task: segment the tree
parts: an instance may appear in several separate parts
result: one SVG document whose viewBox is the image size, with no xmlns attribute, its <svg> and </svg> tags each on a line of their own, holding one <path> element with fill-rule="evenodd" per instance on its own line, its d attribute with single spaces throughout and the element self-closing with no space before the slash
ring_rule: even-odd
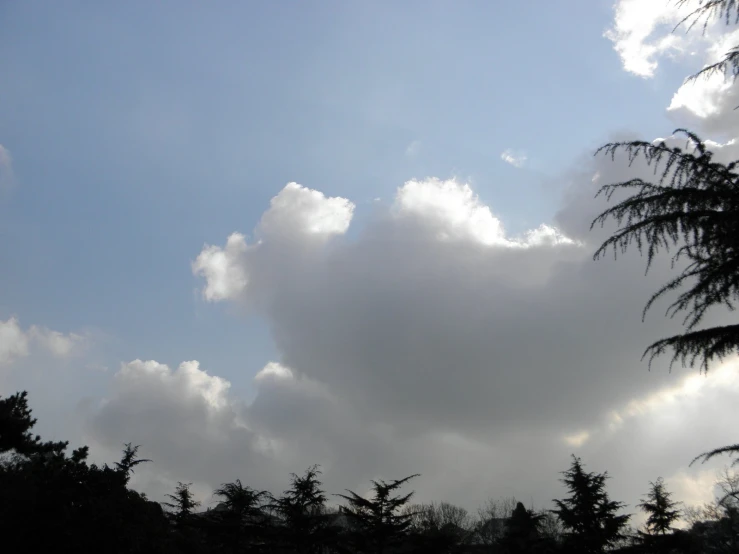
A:
<svg viewBox="0 0 739 554">
<path fill-rule="evenodd" d="M 40 436 L 33 436 L 30 431 L 38 421 L 31 416 L 32 412 L 28 405 L 27 396 L 27 391 L 23 391 L 4 398 L 0 397 L 0 454 L 12 451 L 23 456 L 30 456 L 45 453 L 52 453 L 64 451 L 68 445 L 68 442 L 41 442 Z"/>
<path fill-rule="evenodd" d="M 262 510 L 262 502 L 269 494 L 264 491 L 258 491 L 243 485 L 239 479 L 233 482 L 224 484 L 213 493 L 222 500 L 215 510 L 208 511 L 206 525 L 210 540 L 216 550 L 223 552 L 241 552 L 250 545 L 261 543 L 264 529 L 264 514 Z"/>
<path fill-rule="evenodd" d="M 485 504 L 478 509 L 478 519 L 476 523 L 476 534 L 477 538 L 482 544 L 494 546 L 505 531 L 505 521 L 512 512 L 517 504 L 516 498 L 510 497 L 496 499 L 491 498 L 487 500 Z"/>
<path fill-rule="evenodd" d="M 272 506 L 280 517 L 284 526 L 283 533 L 283 538 L 296 553 L 315 554 L 322 552 L 324 548 L 331 543 L 334 535 L 330 520 L 331 516 L 326 509 L 326 503 L 327 497 L 321 487 L 322 483 L 319 479 L 321 472 L 318 465 L 314 465 L 307 470 L 302 477 L 291 473 L 291 487 L 285 491 L 281 497 L 274 500 Z"/>
<path fill-rule="evenodd" d="M 598 192 L 609 200 L 617 190 L 631 193 L 627 198 L 601 213 L 591 224 L 591 228 L 613 218 L 620 228 L 601 245 L 593 257 L 597 259 L 610 250 L 616 255 L 634 245 L 642 253 L 647 252 L 647 272 L 655 256 L 662 250 L 675 248 L 672 265 L 684 263 L 683 270 L 651 296 L 643 311 L 643 318 L 651 306 L 666 293 L 682 290 L 665 314 L 670 317 L 683 313 L 684 333 L 659 340 L 646 348 L 643 357 L 649 356 L 650 366 L 653 358 L 672 350 L 672 363 L 678 360 L 693 365 L 700 359 L 702 369 L 708 370 L 709 362 L 721 359 L 739 349 L 739 325 L 698 328 L 709 308 L 722 305 L 733 311 L 739 296 L 739 175 L 736 161 L 726 164 L 713 161 L 713 154 L 698 136 L 684 129 L 678 129 L 674 133 L 687 135 L 686 149 L 671 148 L 663 141 L 656 144 L 642 141 L 609 143 L 597 150 L 614 157 L 617 151 L 625 151 L 631 164 L 641 155 L 649 166 L 654 166 L 656 180 L 651 182 L 638 178 L 602 186 Z M 711 17 L 739 21 L 739 0 L 698 0 L 697 6 L 681 23 L 690 22 L 691 27 L 704 16 L 706 25 Z M 703 69 L 691 79 L 731 68 L 734 76 L 739 75 L 739 47 L 734 47 L 723 61 Z M 690 0 L 678 0 L 679 6 L 696 3 Z"/>
<path fill-rule="evenodd" d="M 409 529 L 417 551 L 432 553 L 446 553 L 459 551 L 472 540 L 474 532 L 474 524 L 467 510 L 447 502 L 438 503 L 407 505 L 402 511 L 402 513 L 411 515 L 410 525 Z"/>
<path fill-rule="evenodd" d="M 367 499 L 348 489 L 348 495 L 337 494 L 348 502 L 349 506 L 343 506 L 341 511 L 348 519 L 352 528 L 351 538 L 354 548 L 363 553 L 384 554 L 404 541 L 411 522 L 412 514 L 401 511 L 413 496 L 413 492 L 400 496 L 391 496 L 394 492 L 411 479 L 419 475 L 415 474 L 399 480 L 393 480 L 388 483 L 383 480 L 372 481 L 374 493 L 372 499 Z"/>
<path fill-rule="evenodd" d="M 671 493 L 666 490 L 663 479 L 659 477 L 656 482 L 651 482 L 647 498 L 642 500 L 638 507 L 649 515 L 646 524 L 645 524 L 648 534 L 653 535 L 659 534 L 663 535 L 672 530 L 673 523 L 679 519 L 681 512 L 677 508 L 679 502 L 672 501 L 671 497 Z"/>
<path fill-rule="evenodd" d="M 565 530 L 564 543 L 566 551 L 579 554 L 592 554 L 601 553 L 620 539 L 622 532 L 630 517 L 629 515 L 617 515 L 616 513 L 625 504 L 610 500 L 605 490 L 605 482 L 608 478 L 607 473 L 598 474 L 585 471 L 580 459 L 573 455 L 573 462 L 569 470 L 565 471 L 563 481 L 572 495 L 563 500 L 554 500 L 557 506 L 553 513 L 557 514 Z"/>
<path fill-rule="evenodd" d="M 736 161 L 726 165 L 712 161 L 713 154 L 697 136 L 680 128 L 675 132 L 687 135 L 690 149 L 671 148 L 663 141 L 657 144 L 640 141 L 607 144 L 599 150 L 615 156 L 616 151 L 623 149 L 628 153 L 630 163 L 641 155 L 650 166 L 661 167 L 661 175 L 654 184 L 638 177 L 624 182 L 604 185 L 597 193 L 610 199 L 616 191 L 625 190 L 633 193 L 629 197 L 601 213 L 591 224 L 591 228 L 612 218 L 621 227 L 601 245 L 594 255 L 596 260 L 610 250 L 616 255 L 634 245 L 642 253 L 647 253 L 647 271 L 660 250 L 676 249 L 672 259 L 673 266 L 685 262 L 684 269 L 652 295 L 644 308 L 643 319 L 652 304 L 665 294 L 687 286 L 667 309 L 668 317 L 684 312 L 685 333 L 659 340 L 646 348 L 643 357 L 649 356 L 650 366 L 653 358 L 673 349 L 672 363 L 679 359 L 685 366 L 700 360 L 702 369 L 708 370 L 709 361 L 722 358 L 739 349 L 739 324 L 701 329 L 697 328 L 710 308 L 721 305 L 733 310 L 739 297 L 739 175 Z"/>
<path fill-rule="evenodd" d="M 613 218 L 620 228 L 601 245 L 594 255 L 595 260 L 611 249 L 616 257 L 633 245 L 642 253 L 647 252 L 647 271 L 660 250 L 676 249 L 672 259 L 673 266 L 684 262 L 683 270 L 654 293 L 643 310 L 642 319 L 655 301 L 667 293 L 687 287 L 666 310 L 669 318 L 683 312 L 685 331 L 681 334 L 661 339 L 647 347 L 642 357 L 649 357 L 650 367 L 654 358 L 672 350 L 671 365 L 679 359 L 683 365 L 693 365 L 699 360 L 701 370 L 708 371 L 709 363 L 739 351 L 739 324 L 697 328 L 710 308 L 724 306 L 733 312 L 739 297 L 739 159 L 726 164 L 713 161 L 713 154 L 698 136 L 684 129 L 674 131 L 686 135 L 688 140 L 686 149 L 671 148 L 663 141 L 655 144 L 642 141 L 609 143 L 598 150 L 614 157 L 617 151 L 625 151 L 631 163 L 641 155 L 649 166 L 654 166 L 656 182 L 649 182 L 639 178 L 602 186 L 597 194 L 610 199 L 616 191 L 631 192 L 627 198 L 598 215 L 591 224 L 591 228 Z M 705 28 L 711 18 L 717 17 L 727 24 L 739 22 L 739 0 L 677 0 L 678 7 L 692 4 L 696 6 L 679 24 L 689 23 L 691 28 L 703 18 Z M 735 46 L 718 62 L 691 76 L 689 80 L 717 73 L 739 77 L 739 46 Z M 693 459 L 706 461 L 720 454 L 739 453 L 739 443 L 710 450 Z"/>
<path fill-rule="evenodd" d="M 114 464 L 116 470 L 124 475 L 127 484 L 130 477 L 130 475 L 134 473 L 133 468 L 142 463 L 151 462 L 151 459 L 141 459 L 137 457 L 140 444 L 132 448 L 131 443 L 125 443 L 123 454 L 121 461 Z"/>
<path fill-rule="evenodd" d="M 15 394 L 3 406 L 3 447 L 21 452 L 11 462 L 0 465 L 0 518 L 3 530 L 3 546 L 9 551 L 52 551 L 79 552 L 104 551 L 114 553 L 159 552 L 165 547 L 168 537 L 167 521 L 159 505 L 148 501 L 145 496 L 127 488 L 130 473 L 135 465 L 144 461 L 137 459 L 137 447 L 126 446 L 121 459 L 113 469 L 106 464 L 101 467 L 87 462 L 89 448 L 83 447 L 73 450 L 71 457 L 65 454 L 66 442 L 49 443 L 31 435 L 30 431 L 35 422 L 27 405 L 27 394 Z"/>
<path fill-rule="evenodd" d="M 518 502 L 515 508 L 507 519 L 504 534 L 499 540 L 499 544 L 505 553 L 512 554 L 540 552 L 548 548 L 554 548 L 550 541 L 544 541 L 541 532 L 541 527 L 545 518 L 543 514 L 538 514 L 531 510 L 527 510 L 522 503 Z"/>
<path fill-rule="evenodd" d="M 678 26 L 688 22 L 690 29 L 704 17 L 703 29 L 705 30 L 711 18 L 723 19 L 727 25 L 731 23 L 733 18 L 734 23 L 739 23 L 739 2 L 735 0 L 698 0 L 697 7 L 679 22 Z M 721 60 L 704 68 L 687 79 L 690 81 L 717 73 L 731 76 L 735 78 L 739 75 L 739 45 L 731 48 Z M 677 5 L 682 6 L 690 4 L 696 4 L 695 0 L 678 0 Z"/>
<path fill-rule="evenodd" d="M 200 502 L 195 500 L 194 496 L 190 489 L 192 483 L 188 483 L 178 482 L 176 488 L 174 495 L 168 493 L 167 497 L 173 501 L 162 503 L 174 511 L 175 518 L 178 523 L 184 522 L 192 516 L 194 509 L 200 505 Z"/>
</svg>

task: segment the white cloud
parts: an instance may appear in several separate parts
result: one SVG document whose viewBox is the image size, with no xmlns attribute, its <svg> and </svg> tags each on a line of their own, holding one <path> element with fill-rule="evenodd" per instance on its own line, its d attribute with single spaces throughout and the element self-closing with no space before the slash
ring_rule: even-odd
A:
<svg viewBox="0 0 739 554">
<path fill-rule="evenodd" d="M 641 164 L 587 155 L 577 171 L 562 177 L 573 183 L 555 220 L 517 237 L 507 236 L 502 222 L 465 182 L 434 179 L 409 181 L 398 188 L 394 201 L 349 238 L 345 236 L 354 204 L 294 185 L 279 193 L 255 230 L 255 241 L 248 245 L 241 235 L 219 250 L 225 259 L 200 264 L 220 272 L 195 271 L 214 292 L 209 298 L 235 302 L 262 318 L 271 331 L 278 357 L 253 375 L 255 398 L 248 404 L 237 400 L 227 380 L 186 361 L 175 370 L 155 361 L 124 363 L 109 384 L 104 401 L 87 413 L 87 443 L 115 454 L 123 442 L 134 441 L 154 461 L 139 484 L 156 499 L 178 480 L 197 482 L 200 493 L 237 477 L 254 487 L 283 491 L 289 472 L 300 472 L 314 463 L 322 464 L 327 492 L 364 489 L 372 477 L 395 478 L 418 472 L 418 500 L 449 500 L 473 510 L 489 496 L 512 494 L 546 508 L 564 492 L 557 480 L 574 450 L 593 471 L 610 471 L 612 498 L 634 505 L 658 476 L 665 475 L 679 500 L 701 498 L 702 468 L 686 467 L 695 454 L 731 441 L 731 429 L 715 423 L 735 416 L 736 376 L 723 367 L 702 378 L 694 372 L 667 374 L 665 360 L 659 360 L 650 373 L 638 357 L 649 342 L 679 330 L 679 323 L 651 313 L 645 324 L 639 320 L 643 304 L 672 271 L 668 261 L 660 260 L 645 278 L 644 260 L 633 251 L 619 260 L 591 261 L 593 250 L 613 228 L 589 230 L 590 221 L 606 205 L 593 194 L 601 184 L 653 173 Z M 734 156 L 738 145 L 714 145 L 722 158 Z M 707 324 L 726 322 L 725 314 L 710 314 Z"/>
<path fill-rule="evenodd" d="M 614 43 L 614 49 L 618 52 L 625 70 L 636 75 L 647 78 L 653 77 L 661 56 L 684 52 L 688 46 L 697 40 L 695 37 L 670 32 L 691 10 L 687 7 L 680 9 L 676 5 L 665 0 L 618 0 L 614 6 L 614 25 L 603 35 Z"/>
<path fill-rule="evenodd" d="M 20 327 L 16 318 L 11 318 L 6 321 L 0 321 L 0 365 L 8 364 L 18 358 L 28 355 L 29 347 L 29 340 L 25 333 Z"/>
<path fill-rule="evenodd" d="M 13 317 L 5 321 L 0 321 L 0 365 L 9 364 L 19 358 L 23 358 L 31 354 L 34 344 L 57 358 L 65 358 L 79 352 L 87 343 L 87 337 L 74 333 L 65 334 L 34 325 L 25 332 L 20 326 L 17 318 Z"/>
<path fill-rule="evenodd" d="M 260 222 L 259 230 L 264 237 L 271 239 L 299 236 L 309 236 L 325 238 L 335 235 L 340 235 L 346 232 L 351 222 L 355 205 L 347 199 L 336 197 L 326 197 L 321 192 L 309 189 L 293 182 L 287 184 L 279 194 L 272 199 L 270 209 L 265 213 Z"/>
<path fill-rule="evenodd" d="M 438 232 L 438 238 L 456 238 L 466 240 L 472 239 L 486 245 L 506 245 L 510 242 L 506 239 L 502 223 L 493 215 L 488 207 L 482 204 L 469 185 L 452 180 L 443 181 L 436 179 L 429 179 L 424 181 L 411 180 L 398 189 L 394 205 L 395 210 L 401 217 L 416 216 L 432 225 Z"/>
<path fill-rule="evenodd" d="M 218 301 L 236 297 L 246 287 L 248 280 L 246 269 L 238 263 L 243 257 L 247 250 L 246 238 L 241 233 L 233 233 L 228 237 L 225 248 L 207 245 L 192 264 L 193 273 L 204 277 L 207 283 L 202 292 L 205 299 L 211 301 Z"/>
<path fill-rule="evenodd" d="M 739 89 L 733 79 L 720 73 L 714 73 L 685 83 L 680 87 L 671 100 L 668 110 L 672 117 L 694 128 L 700 128 L 703 133 L 723 133 L 735 138 L 739 122 L 739 114 L 735 109 L 739 102 Z M 721 33 L 726 30 L 722 26 L 711 34 L 712 39 L 703 57 L 705 65 L 716 63 L 733 47 L 739 44 L 739 30 Z"/>
<path fill-rule="evenodd" d="M 33 325 L 29 330 L 28 334 L 34 341 L 44 349 L 55 357 L 60 358 L 65 358 L 73 355 L 77 353 L 87 345 L 88 337 L 74 333 L 64 334 L 60 332 L 51 330 L 44 327 L 40 327 Z"/>
<path fill-rule="evenodd" d="M 294 378 L 292 371 L 289 369 L 276 362 L 269 362 L 265 367 L 256 374 L 255 381 L 261 381 L 271 379 L 289 380 Z"/>
<path fill-rule="evenodd" d="M 306 219 L 299 204 L 290 204 L 291 218 L 274 218 L 272 226 L 238 263 L 250 276 L 249 286 L 230 300 L 269 299 L 249 306 L 269 324 L 281 359 L 266 366 L 254 379 L 259 393 L 247 412 L 249 425 L 288 460 L 306 466 L 319 461 L 331 469 L 330 483 L 344 489 L 380 474 L 398 476 L 420 471 L 426 479 L 417 486 L 427 498 L 462 502 L 470 508 L 507 482 L 520 497 L 532 495 L 543 505 L 558 494 L 557 472 L 566 468 L 570 451 L 577 450 L 593 469 L 623 476 L 614 482 L 615 498 L 635 503 L 656 476 L 677 474 L 708 442 L 721 445 L 727 433 L 711 428 L 687 441 L 684 432 L 687 422 L 708 427 L 720 410 L 731 411 L 723 396 L 707 414 L 679 408 L 703 406 L 705 395 L 676 395 L 674 405 L 665 400 L 646 411 L 635 409 L 654 398 L 667 398 L 678 376 L 667 373 L 662 359 L 650 373 L 638 358 L 649 342 L 680 329 L 678 323 L 652 315 L 644 325 L 639 321 L 643 304 L 672 271 L 663 259 L 644 277 L 644 260 L 632 251 L 617 262 L 592 262 L 592 252 L 612 228 L 589 230 L 590 221 L 606 205 L 593 194 L 601 184 L 652 171 L 638 161 L 630 169 L 625 159 L 587 158 L 579 171 L 565 177 L 574 183 L 554 224 L 545 224 L 518 237 L 507 236 L 502 223 L 467 184 L 454 180 L 411 180 L 398 188 L 394 202 L 351 239 L 333 243 L 313 240 L 310 233 L 286 232 L 279 228 Z M 668 431 L 654 450 L 656 426 L 645 424 L 649 419 L 661 422 Z M 715 145 L 722 156 L 732 156 L 734 145 Z M 553 454 L 544 462 L 535 452 L 544 448 Z M 638 464 L 628 452 L 643 452 Z M 290 237 L 290 241 L 274 241 L 272 236 Z M 459 450 L 447 456 L 452 442 Z M 612 425 L 618 413 L 622 423 Z M 717 314 L 711 321 L 726 321 Z"/>
<path fill-rule="evenodd" d="M 225 247 L 206 245 L 192 264 L 193 275 L 204 277 L 206 283 L 201 292 L 206 300 L 215 301 L 239 298 L 250 286 L 252 280 L 279 278 L 274 274 L 264 275 L 253 271 L 252 264 L 274 248 L 284 248 L 297 244 L 302 251 L 310 246 L 320 248 L 333 237 L 343 235 L 349 228 L 355 206 L 352 202 L 340 197 L 326 197 L 321 192 L 309 189 L 296 183 L 289 183 L 271 201 L 270 207 L 264 214 L 255 230 L 256 243 L 248 246 L 245 236 L 239 233 L 229 235 Z M 287 258 L 283 264 L 289 266 L 290 262 Z M 276 273 L 282 273 L 282 269 L 275 269 Z"/>
<path fill-rule="evenodd" d="M 527 160 L 527 156 L 522 152 L 515 151 L 511 149 L 507 149 L 501 153 L 501 159 L 507 163 L 515 167 L 520 168 L 524 166 Z"/>
<path fill-rule="evenodd" d="M 739 31 L 727 25 L 723 19 L 702 17 L 691 30 L 689 25 L 697 20 L 690 19 L 675 29 L 697 6 L 687 3 L 683 5 L 663 0 L 618 0 L 614 6 L 615 15 L 613 27 L 606 31 L 605 36 L 612 41 L 626 71 L 645 78 L 653 77 L 662 59 L 666 57 L 683 60 L 690 60 L 690 64 L 684 64 L 687 74 L 694 74 L 703 67 L 721 60 L 727 52 L 739 42 Z M 727 133 L 733 137 L 739 122 L 739 113 L 733 110 L 739 103 L 739 88 L 735 87 L 732 79 L 719 74 L 713 75 L 684 83 L 675 93 L 668 107 L 668 113 L 682 126 L 688 126 L 703 133 Z M 703 33 L 704 22 L 708 23 Z"/>
</svg>

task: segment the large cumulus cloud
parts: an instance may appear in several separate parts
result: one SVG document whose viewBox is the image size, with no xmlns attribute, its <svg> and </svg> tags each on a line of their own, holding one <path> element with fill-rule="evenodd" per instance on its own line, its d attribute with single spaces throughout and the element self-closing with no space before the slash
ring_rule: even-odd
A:
<svg viewBox="0 0 739 554">
<path fill-rule="evenodd" d="M 558 493 L 557 472 L 567 466 L 569 451 L 591 456 L 597 468 L 622 474 L 614 484 L 633 504 L 657 471 L 672 478 L 680 490 L 690 488 L 685 465 L 700 449 L 731 440 L 725 431 L 712 425 L 712 418 L 697 410 L 676 415 L 681 424 L 663 429 L 664 449 L 649 448 L 655 437 L 632 430 L 675 404 L 668 392 L 693 373 L 677 370 L 671 375 L 661 359 L 649 373 L 639 356 L 648 343 L 680 328 L 656 312 L 643 324 L 639 318 L 644 302 L 672 271 L 663 259 L 644 277 L 644 259 L 633 251 L 615 263 L 608 259 L 593 263 L 591 254 L 612 228 L 589 230 L 590 221 L 606 204 L 592 196 L 600 185 L 645 172 L 645 168 L 601 158 L 587 160 L 567 178 L 573 182 L 554 225 L 544 225 L 519 237 L 508 236 L 502 223 L 465 183 L 432 179 L 410 181 L 399 187 L 393 205 L 347 239 L 353 204 L 290 184 L 276 196 L 249 243 L 243 234 L 232 234 L 224 247 L 206 246 L 192 267 L 202 279 L 205 299 L 235 302 L 267 319 L 282 359 L 256 375 L 257 397 L 243 412 L 252 427 L 284 445 L 279 458 L 294 471 L 317 461 L 332 469 L 332 486 L 361 486 L 362 479 L 421 471 L 426 478 L 419 487 L 427 497 L 441 497 L 472 506 L 490 494 L 518 494 L 545 504 Z M 732 414 L 730 398 L 718 388 L 711 399 L 713 409 Z M 316 221 L 316 213 L 328 221 L 343 221 L 317 236 L 305 222 Z M 687 443 L 683 430 L 692 424 L 703 428 L 702 441 L 693 436 Z M 648 397 L 652 411 L 633 408 Z M 208 295 L 216 284 L 226 294 Z M 727 314 L 715 314 L 713 322 L 723 321 Z"/>
<path fill-rule="evenodd" d="M 87 439 L 109 450 L 128 440 L 143 444 L 156 463 L 142 478 L 151 491 L 163 491 L 176 480 L 194 481 L 201 492 L 237 476 L 252 486 L 282 490 L 288 473 L 322 463 L 329 491 L 362 490 L 371 477 L 395 478 L 420 471 L 419 500 L 449 500 L 472 508 L 491 495 L 515 495 L 543 506 L 563 492 L 556 479 L 573 451 L 581 455 L 590 469 L 611 471 L 613 496 L 634 506 L 654 478 L 662 474 L 681 500 L 696 502 L 710 498 L 712 467 L 688 468 L 687 463 L 700 451 L 737 440 L 727 422 L 739 415 L 735 403 L 739 374 L 735 359 L 715 367 L 706 378 L 693 369 L 667 371 L 667 360 L 657 360 L 650 372 L 639 356 L 650 342 L 680 330 L 679 322 L 661 317 L 666 304 L 658 304 L 643 323 L 640 318 L 644 302 L 675 270 L 661 257 L 645 277 L 645 260 L 636 252 L 594 262 L 591 255 L 614 227 L 589 229 L 591 220 L 608 205 L 594 194 L 600 186 L 637 176 L 654 177 L 650 167 L 587 154 L 562 179 L 570 184 L 552 222 L 515 237 L 507 233 L 500 217 L 465 182 L 427 178 L 401 184 L 390 207 L 376 210 L 361 228 L 351 228 L 356 205 L 349 199 L 334 197 L 291 183 L 278 192 L 255 228 L 235 231 L 220 245 L 206 245 L 192 263 L 206 302 L 230 302 L 268 322 L 280 359 L 252 371 L 256 398 L 247 404 L 232 396 L 226 381 L 188 361 L 175 370 L 155 361 L 122 364 L 102 402 L 89 405 Z M 652 78 L 665 55 L 680 59 L 694 51 L 708 64 L 734 39 L 722 26 L 710 27 L 705 36 L 668 33 L 683 14 L 665 9 L 665 1 L 619 0 L 613 27 L 608 33 L 629 72 Z M 669 107 L 676 120 L 710 134 L 735 135 L 735 88 L 711 79 L 680 88 Z M 735 159 L 739 151 L 736 142 L 710 143 L 721 159 Z M 732 314 L 717 311 L 705 323 L 727 322 Z M 684 139 L 670 136 L 668 143 L 684 146 Z"/>
</svg>

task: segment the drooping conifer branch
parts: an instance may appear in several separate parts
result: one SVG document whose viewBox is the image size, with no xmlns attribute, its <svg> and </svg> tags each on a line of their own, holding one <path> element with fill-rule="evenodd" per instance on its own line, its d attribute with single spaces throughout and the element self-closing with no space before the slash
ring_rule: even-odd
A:
<svg viewBox="0 0 739 554">
<path fill-rule="evenodd" d="M 685 333 L 654 342 L 643 353 L 651 361 L 671 348 L 673 352 L 672 363 L 679 360 L 683 365 L 701 360 L 701 369 L 707 370 L 710 360 L 720 359 L 739 349 L 739 325 L 701 329 L 696 329 L 710 308 L 720 304 L 733 311 L 739 298 L 739 175 L 736 161 L 726 164 L 713 161 L 713 154 L 699 137 L 683 129 L 674 132 L 687 136 L 688 143 L 686 149 L 672 148 L 663 141 L 652 143 L 641 141 L 610 143 L 596 151 L 615 158 L 617 152 L 626 152 L 630 165 L 640 158 L 654 168 L 655 181 L 651 182 L 638 178 L 601 187 L 596 196 L 604 195 L 609 201 L 617 191 L 631 192 L 629 196 L 603 212 L 592 222 L 591 229 L 612 219 L 620 226 L 596 251 L 594 258 L 598 259 L 611 249 L 616 256 L 634 245 L 647 257 L 647 272 L 658 252 L 673 249 L 672 265 L 685 264 L 681 272 L 653 294 L 644 308 L 643 317 L 654 302 L 670 291 L 683 290 L 667 308 L 666 315 L 671 317 L 684 312 Z"/>
</svg>

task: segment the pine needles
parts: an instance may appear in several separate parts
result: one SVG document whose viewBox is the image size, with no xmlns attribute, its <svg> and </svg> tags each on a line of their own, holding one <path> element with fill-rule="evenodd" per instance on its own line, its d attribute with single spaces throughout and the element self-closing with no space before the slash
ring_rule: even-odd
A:
<svg viewBox="0 0 739 554">
<path fill-rule="evenodd" d="M 596 194 L 610 200 L 616 191 L 625 190 L 633 193 L 629 197 L 601 213 L 591 224 L 591 229 L 613 218 L 620 228 L 601 245 L 594 255 L 596 260 L 612 249 L 615 257 L 633 245 L 647 257 L 647 272 L 658 252 L 675 249 L 672 259 L 673 268 L 682 262 L 687 263 L 682 271 L 652 295 L 645 306 L 642 317 L 657 300 L 667 293 L 685 288 L 667 308 L 666 315 L 671 318 L 684 312 L 685 333 L 655 342 L 645 350 L 643 357 L 649 357 L 650 368 L 654 358 L 672 349 L 671 367 L 675 361 L 691 365 L 700 360 L 702 369 L 707 371 L 710 360 L 721 359 L 739 349 L 739 325 L 701 329 L 697 328 L 710 308 L 720 304 L 733 311 L 739 298 L 739 175 L 736 161 L 726 164 L 712 161 L 713 154 L 699 137 L 683 129 L 677 129 L 674 134 L 685 134 L 688 140 L 687 149 L 671 148 L 663 141 L 656 144 L 642 141 L 610 143 L 599 149 L 596 154 L 604 153 L 614 158 L 618 151 L 626 152 L 631 165 L 639 156 L 655 169 L 656 182 L 649 182 L 639 178 L 603 186 Z"/>
</svg>

